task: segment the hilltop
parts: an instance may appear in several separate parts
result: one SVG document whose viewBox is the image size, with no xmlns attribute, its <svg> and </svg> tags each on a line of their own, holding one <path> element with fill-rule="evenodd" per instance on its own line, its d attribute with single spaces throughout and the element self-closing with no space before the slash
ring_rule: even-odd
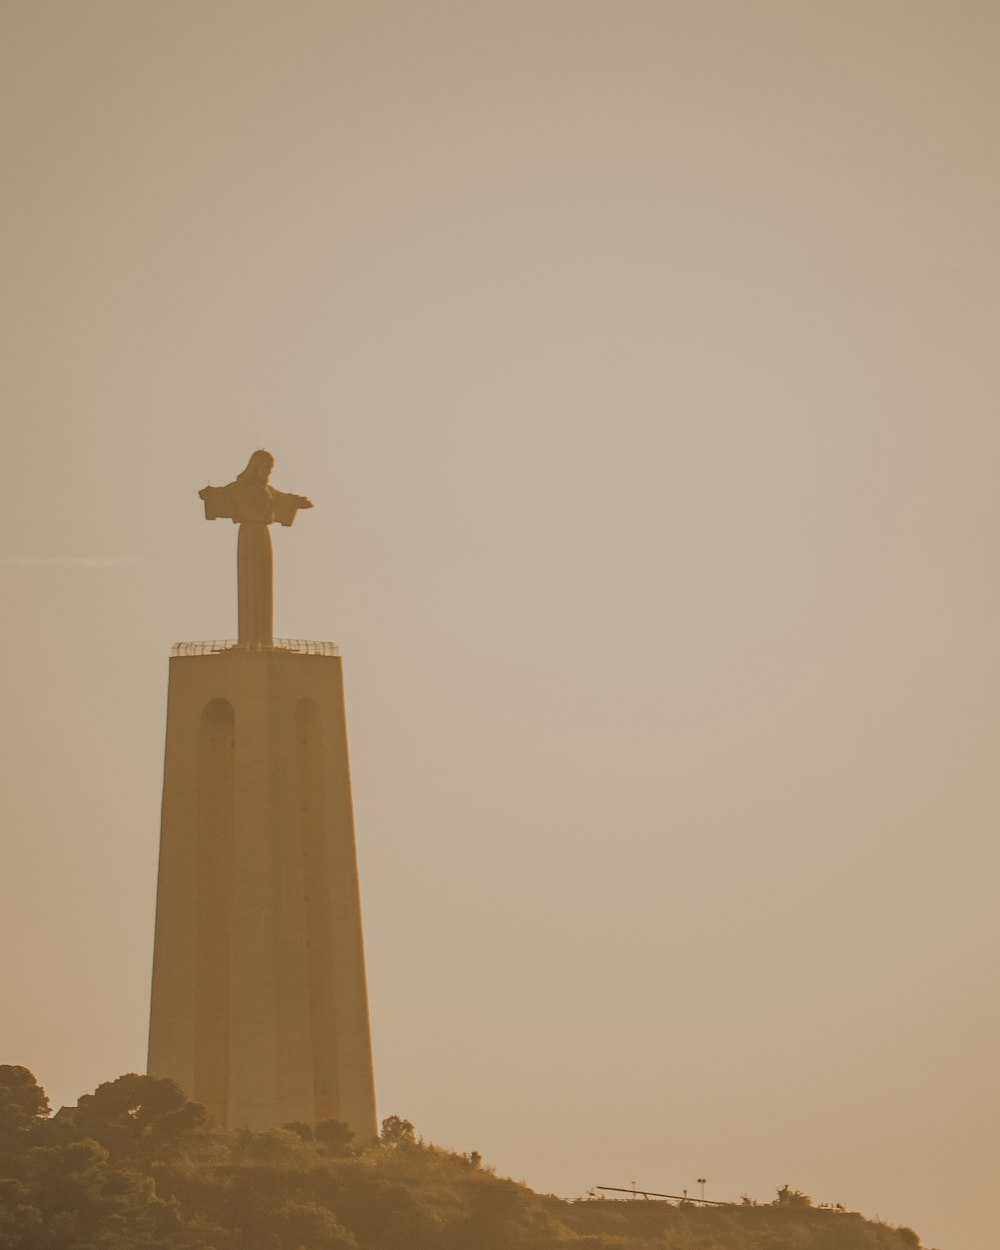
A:
<svg viewBox="0 0 1000 1250">
<path fill-rule="evenodd" d="M 380 1141 L 358 1148 L 342 1123 L 292 1124 L 270 1132 L 228 1131 L 207 1125 L 204 1109 L 187 1101 L 175 1083 L 132 1074 L 121 1076 L 52 1117 L 46 1095 L 26 1067 L 0 1066 L 0 1247 L 9 1250 L 558 1250 L 919 1250 L 921 1243 L 914 1231 L 868 1220 L 860 1215 L 814 1208 L 806 1196 L 784 1187 L 772 1204 L 710 1207 L 654 1201 L 564 1200 L 496 1176 L 476 1152 L 459 1154 L 419 1140 L 410 1122 L 395 1116 L 384 1120 Z"/>
</svg>

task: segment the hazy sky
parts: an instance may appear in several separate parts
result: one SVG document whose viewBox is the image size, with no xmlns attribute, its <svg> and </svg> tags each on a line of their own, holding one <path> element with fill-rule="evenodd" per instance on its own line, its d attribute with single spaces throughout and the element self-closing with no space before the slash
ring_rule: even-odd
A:
<svg viewBox="0 0 1000 1250">
<path fill-rule="evenodd" d="M 769 1200 L 782 1183 L 913 1228 L 942 1250 L 996 1250 L 1000 1023 L 996 980 L 1000 714 L 999 7 L 991 0 L 424 0 L 256 3 L 251 0 L 6 0 L 1 9 L 4 325 L 0 340 L 6 461 L 3 852 L 0 880 L 0 1059 L 33 1067 L 57 1105 L 145 1061 L 168 650 L 173 641 L 235 635 L 235 527 L 205 522 L 197 490 L 230 481 L 259 444 L 276 454 L 275 486 L 316 500 L 291 531 L 276 532 L 277 633 L 339 642 L 345 663 L 380 1114 L 402 1113 L 428 1138 L 484 1158 L 535 1187 L 574 1196 L 597 1184 L 639 1186 Z"/>
</svg>

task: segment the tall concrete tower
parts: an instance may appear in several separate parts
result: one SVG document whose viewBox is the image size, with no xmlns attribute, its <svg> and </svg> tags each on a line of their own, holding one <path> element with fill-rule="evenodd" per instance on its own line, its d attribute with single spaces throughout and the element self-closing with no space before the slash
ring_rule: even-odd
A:
<svg viewBox="0 0 1000 1250">
<path fill-rule="evenodd" d="M 239 638 L 237 642 L 178 644 L 170 661 L 166 742 L 148 1065 L 150 1075 L 172 1078 L 222 1126 L 266 1129 L 291 1121 L 344 1120 L 363 1142 L 376 1134 L 374 1088 L 346 733 L 341 659 L 332 644 L 279 641 L 272 636 L 272 564 L 269 523 L 290 524 L 310 500 L 278 491 L 268 484 L 274 458 L 259 450 L 233 484 L 202 490 L 207 519 L 226 517 L 238 524 Z"/>
</svg>

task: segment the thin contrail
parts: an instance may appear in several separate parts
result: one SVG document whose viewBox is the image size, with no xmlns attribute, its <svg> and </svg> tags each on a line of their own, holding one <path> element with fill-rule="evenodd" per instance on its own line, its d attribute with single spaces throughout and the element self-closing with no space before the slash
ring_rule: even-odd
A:
<svg viewBox="0 0 1000 1250">
<path fill-rule="evenodd" d="M 37 557 L 14 556 L 0 558 L 0 564 L 21 567 L 54 567 L 100 569 L 147 567 L 153 562 L 148 559 L 140 557 L 72 556 L 55 556 Z"/>
</svg>

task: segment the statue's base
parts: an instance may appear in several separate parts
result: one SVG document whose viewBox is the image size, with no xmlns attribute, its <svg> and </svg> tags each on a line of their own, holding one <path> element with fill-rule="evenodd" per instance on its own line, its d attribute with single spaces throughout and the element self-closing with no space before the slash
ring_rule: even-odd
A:
<svg viewBox="0 0 1000 1250">
<path fill-rule="evenodd" d="M 149 1055 L 149 1074 L 172 1078 L 221 1125 L 265 1129 L 293 1121 L 344 1120 L 362 1142 L 375 1136 L 375 1105 L 346 733 L 341 660 L 332 644 L 277 642 L 263 650 L 230 643 L 179 644 L 170 663 L 169 690 Z"/>
</svg>

